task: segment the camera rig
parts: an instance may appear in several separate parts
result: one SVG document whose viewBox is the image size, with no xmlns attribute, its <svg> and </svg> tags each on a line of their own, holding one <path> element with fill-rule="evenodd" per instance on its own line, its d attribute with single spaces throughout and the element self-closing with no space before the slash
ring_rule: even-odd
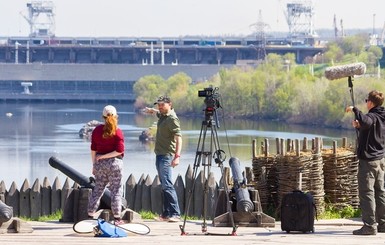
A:
<svg viewBox="0 0 385 245">
<path fill-rule="evenodd" d="M 219 108 L 220 106 L 219 99 L 218 101 L 219 95 L 219 91 L 218 93 L 219 88 L 218 87 L 214 88 L 212 87 L 208 87 L 198 91 L 198 97 L 205 97 L 205 99 L 204 101 L 206 105 L 206 107 L 213 108 Z"/>
<path fill-rule="evenodd" d="M 225 176 L 223 164 L 226 158 L 226 154 L 220 148 L 217 130 L 218 124 L 217 109 L 221 107 L 219 101 L 220 95 L 218 91 L 219 88 L 208 87 L 198 91 L 198 97 L 205 97 L 204 101 L 206 106 L 205 110 L 205 120 L 202 121 L 201 129 L 197 147 L 193 170 L 193 179 L 196 180 L 198 169 L 201 165 L 204 167 L 203 173 L 210 174 L 213 158 L 215 162 L 220 167 L 222 178 Z M 208 235 L 206 219 L 207 208 L 208 182 L 205 182 L 203 204 L 204 214 L 202 228 L 202 232 Z M 227 210 L 230 215 L 230 219 L 233 229 L 230 235 L 236 235 L 236 231 L 237 227 L 235 225 L 228 195 L 226 195 Z M 195 182 L 193 182 L 187 201 L 185 211 L 190 210 L 190 203 L 195 186 Z M 180 225 L 181 235 L 186 235 L 185 228 L 187 215 L 185 215 L 183 225 Z M 224 185 L 225 193 L 230 193 L 226 185 Z M 206 136 L 209 135 L 209 140 L 206 141 Z M 208 179 L 209 175 L 204 177 Z"/>
<path fill-rule="evenodd" d="M 220 95 L 218 86 L 214 88 L 211 86 L 198 91 L 198 97 L 205 97 L 204 102 L 206 107 L 204 111 L 205 111 L 205 119 L 210 122 L 213 119 L 215 119 L 215 123 L 219 128 L 219 122 L 217 116 L 217 112 L 216 110 L 221 107 L 221 105 L 219 99 Z"/>
</svg>

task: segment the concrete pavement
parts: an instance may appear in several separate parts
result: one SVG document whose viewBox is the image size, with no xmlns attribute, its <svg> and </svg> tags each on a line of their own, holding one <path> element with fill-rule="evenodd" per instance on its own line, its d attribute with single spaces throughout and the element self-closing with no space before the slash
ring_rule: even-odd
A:
<svg viewBox="0 0 385 245">
<path fill-rule="evenodd" d="M 0 234 L 0 244 L 4 245 L 13 244 L 43 245 L 58 244 L 123 244 L 127 243 L 132 244 L 184 244 L 218 244 L 223 245 L 230 244 L 234 245 L 245 244 L 310 244 L 314 245 L 321 244 L 385 244 L 385 233 L 379 233 L 375 236 L 356 236 L 352 235 L 352 231 L 359 228 L 362 224 L 359 219 L 338 219 L 334 220 L 320 220 L 315 222 L 315 233 L 302 233 L 288 234 L 280 230 L 280 222 L 276 222 L 276 226 L 272 228 L 254 227 L 237 227 L 236 236 L 227 235 L 232 233 L 232 227 L 213 227 L 210 220 L 206 231 L 217 235 L 204 235 L 201 230 L 202 221 L 187 221 L 185 227 L 185 231 L 188 235 L 181 235 L 181 231 L 179 227 L 183 222 L 175 223 L 171 223 L 148 220 L 140 221 L 149 226 L 151 230 L 150 234 L 142 236 L 131 234 L 125 238 L 96 238 L 91 234 L 78 234 L 73 231 L 72 227 L 73 223 L 61 223 L 56 221 L 46 222 L 28 222 L 33 228 L 33 233 L 12 233 Z"/>
</svg>

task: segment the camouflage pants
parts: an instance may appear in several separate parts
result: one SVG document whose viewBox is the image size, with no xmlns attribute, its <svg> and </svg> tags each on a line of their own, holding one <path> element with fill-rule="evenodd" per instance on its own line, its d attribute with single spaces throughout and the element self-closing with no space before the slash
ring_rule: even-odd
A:
<svg viewBox="0 0 385 245">
<path fill-rule="evenodd" d="M 104 192 L 107 185 L 111 193 L 111 209 L 114 217 L 120 218 L 122 202 L 121 185 L 123 163 L 122 159 L 116 158 L 109 158 L 107 159 L 102 159 L 97 162 L 94 167 L 95 169 L 95 186 L 89 198 L 88 209 L 88 214 L 93 214 L 99 208 L 101 198 Z"/>
</svg>

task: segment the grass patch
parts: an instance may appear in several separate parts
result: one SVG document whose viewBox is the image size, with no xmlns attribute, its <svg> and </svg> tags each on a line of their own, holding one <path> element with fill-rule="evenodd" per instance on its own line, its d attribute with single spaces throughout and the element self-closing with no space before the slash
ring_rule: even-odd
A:
<svg viewBox="0 0 385 245">
<path fill-rule="evenodd" d="M 139 213 L 142 219 L 155 219 L 153 218 L 158 217 L 158 215 L 149 211 L 144 211 L 142 209 Z"/>
<path fill-rule="evenodd" d="M 49 215 L 47 215 L 41 216 L 37 218 L 23 217 L 24 216 L 18 217 L 21 219 L 27 221 L 39 221 L 43 222 L 47 221 L 60 220 L 62 216 L 63 213 L 62 210 L 59 210 L 54 213 Z"/>
<path fill-rule="evenodd" d="M 351 205 L 347 205 L 343 207 L 338 207 L 331 204 L 326 204 L 325 208 L 325 212 L 319 215 L 319 219 L 331 219 L 350 218 L 356 218 L 361 217 L 361 210 L 359 209 L 354 209 Z"/>
<path fill-rule="evenodd" d="M 159 216 L 159 214 L 154 213 L 150 211 L 146 211 L 142 210 L 138 212 L 140 215 L 142 219 L 147 219 L 151 220 Z M 199 220 L 199 218 L 194 216 L 187 216 L 186 220 Z M 185 215 L 182 215 L 181 218 L 184 219 L 185 217 Z"/>
</svg>

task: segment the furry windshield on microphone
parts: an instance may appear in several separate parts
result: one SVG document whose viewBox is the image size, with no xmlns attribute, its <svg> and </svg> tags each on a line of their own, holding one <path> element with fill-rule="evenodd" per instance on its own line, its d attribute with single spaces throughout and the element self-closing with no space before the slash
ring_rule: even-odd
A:
<svg viewBox="0 0 385 245">
<path fill-rule="evenodd" d="M 342 78 L 347 77 L 351 77 L 357 75 L 363 75 L 366 71 L 366 65 L 362 62 L 358 62 L 360 63 L 356 63 L 345 65 L 335 66 L 326 68 L 325 73 L 325 77 L 330 80 L 333 80 Z"/>
</svg>

